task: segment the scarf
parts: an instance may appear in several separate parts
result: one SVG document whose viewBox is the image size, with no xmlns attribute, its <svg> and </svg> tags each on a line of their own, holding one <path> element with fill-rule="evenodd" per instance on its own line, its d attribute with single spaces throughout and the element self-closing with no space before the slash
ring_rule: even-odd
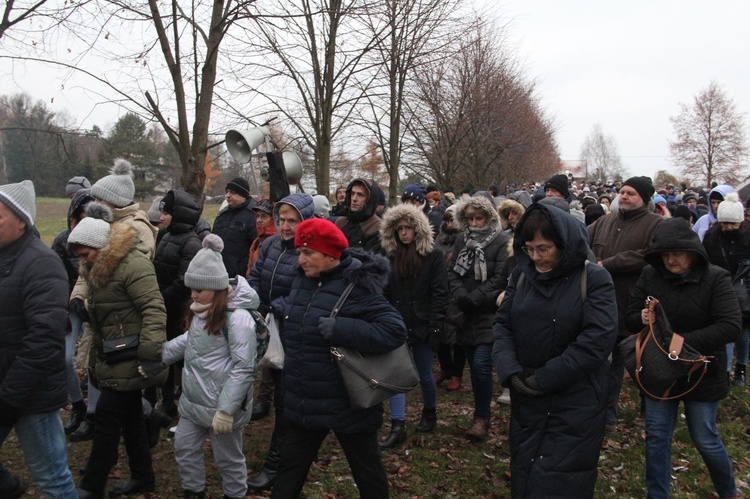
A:
<svg viewBox="0 0 750 499">
<path fill-rule="evenodd" d="M 191 311 L 193 311 L 196 316 L 200 318 L 205 320 L 207 316 L 208 311 L 211 305 L 212 304 L 203 304 L 193 301 L 190 306 Z"/>
<path fill-rule="evenodd" d="M 487 281 L 487 269 L 484 251 L 484 247 L 492 241 L 497 234 L 497 231 L 487 228 L 480 229 L 468 227 L 465 232 L 467 241 L 464 246 L 459 252 L 454 269 L 460 276 L 464 276 L 473 265 L 474 269 L 474 278 L 482 282 Z"/>
</svg>

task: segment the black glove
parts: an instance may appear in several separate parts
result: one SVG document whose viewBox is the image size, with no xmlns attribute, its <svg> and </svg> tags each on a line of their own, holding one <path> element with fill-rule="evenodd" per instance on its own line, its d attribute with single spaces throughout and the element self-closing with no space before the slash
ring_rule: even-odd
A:
<svg viewBox="0 0 750 499">
<path fill-rule="evenodd" d="M 530 397 L 535 397 L 540 396 L 545 394 L 541 390 L 532 388 L 525 383 L 519 376 L 513 375 L 511 378 L 511 385 L 515 391 L 522 395 Z M 538 383 L 537 385 L 535 379 L 532 375 L 529 379 L 533 378 L 535 383 L 538 388 Z"/>
<path fill-rule="evenodd" d="M 475 309 L 474 304 L 468 295 L 462 295 L 455 299 L 455 301 L 460 310 L 466 313 L 471 312 Z"/>
<path fill-rule="evenodd" d="M 75 298 L 69 302 L 69 311 L 74 312 L 84 322 L 90 322 L 90 318 L 87 310 L 85 306 L 84 301 L 80 298 Z"/>
<path fill-rule="evenodd" d="M 326 340 L 330 340 L 334 332 L 335 318 L 327 317 L 319 317 L 319 329 L 320 333 Z"/>
<path fill-rule="evenodd" d="M 161 373 L 169 367 L 164 363 L 159 361 L 155 361 L 139 360 L 139 364 L 138 369 L 139 373 L 145 378 L 153 378 L 157 377 Z"/>
<path fill-rule="evenodd" d="M 0 403 L 0 427 L 9 428 L 13 428 L 19 417 L 19 410 L 16 408 L 1 402 Z"/>
<path fill-rule="evenodd" d="M 263 317 L 265 319 L 269 313 L 273 312 L 273 308 L 269 305 L 262 304 L 258 306 L 258 313 L 260 313 Z"/>
</svg>

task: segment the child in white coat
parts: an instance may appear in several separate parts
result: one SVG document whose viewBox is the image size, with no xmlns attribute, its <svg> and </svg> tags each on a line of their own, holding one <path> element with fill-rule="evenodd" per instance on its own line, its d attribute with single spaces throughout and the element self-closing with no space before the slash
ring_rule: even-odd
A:
<svg viewBox="0 0 750 499">
<path fill-rule="evenodd" d="M 182 393 L 178 406 L 180 417 L 175 434 L 175 455 L 186 499 L 205 498 L 205 472 L 202 447 L 206 437 L 211 439 L 215 463 L 221 473 L 224 498 L 244 498 L 247 490 L 247 476 L 246 461 L 242 448 L 243 428 L 251 417 L 253 385 L 256 368 L 256 341 L 255 322 L 249 311 L 257 309 L 259 298 L 243 277 L 237 276 L 237 285 L 232 288 L 221 256 L 223 241 L 217 235 L 208 235 L 203 241 L 203 247 L 192 260 L 184 277 L 186 286 L 190 288 L 192 301 L 187 314 L 188 331 L 164 345 L 162 361 L 168 365 L 184 359 L 182 374 Z"/>
</svg>

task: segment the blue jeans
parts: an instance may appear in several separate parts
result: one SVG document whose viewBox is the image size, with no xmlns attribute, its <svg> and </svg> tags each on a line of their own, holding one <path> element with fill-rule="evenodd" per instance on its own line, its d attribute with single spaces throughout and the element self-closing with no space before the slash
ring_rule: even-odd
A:
<svg viewBox="0 0 750 499">
<path fill-rule="evenodd" d="M 434 351 L 427 343 L 417 343 L 412 346 L 412 353 L 418 373 L 420 381 L 420 386 L 423 399 L 423 408 L 428 409 L 436 409 L 436 393 L 437 393 L 435 381 L 432 372 L 432 368 L 434 356 Z"/>
<path fill-rule="evenodd" d="M 76 488 L 70 471 L 68 467 L 65 435 L 59 411 L 55 410 L 51 412 L 24 415 L 19 418 L 14 427 L 28 467 L 37 489 L 45 498 L 78 499 Z M 0 464 L 0 489 L 10 478 L 10 473 Z M 9 428 L 0 427 L 0 447 L 10 432 Z"/>
<path fill-rule="evenodd" d="M 727 372 L 731 372 L 732 364 L 735 351 L 736 349 L 737 357 L 737 364 L 747 365 L 750 351 L 750 328 L 743 327 L 741 339 L 735 343 L 730 343 L 726 344 L 727 360 Z"/>
<path fill-rule="evenodd" d="M 493 369 L 491 355 L 493 344 L 481 344 L 479 345 L 466 345 L 464 346 L 470 369 L 473 395 L 475 408 L 474 413 L 474 418 L 489 418 L 493 389 Z"/>
<path fill-rule="evenodd" d="M 645 414 L 647 435 L 646 444 L 646 480 L 649 499 L 667 499 L 669 495 L 672 468 L 671 463 L 672 438 L 678 413 L 679 401 L 657 401 L 646 397 L 645 402 L 646 410 Z M 716 428 L 716 420 L 719 402 L 684 401 L 686 420 L 691 439 L 704 460 L 715 488 L 720 497 L 732 496 L 737 494 L 731 462 Z"/>
</svg>

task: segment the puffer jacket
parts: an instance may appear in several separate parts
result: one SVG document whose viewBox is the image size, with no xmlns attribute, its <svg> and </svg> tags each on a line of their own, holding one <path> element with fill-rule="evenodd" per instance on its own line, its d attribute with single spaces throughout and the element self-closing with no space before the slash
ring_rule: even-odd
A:
<svg viewBox="0 0 750 499">
<path fill-rule="evenodd" d="M 587 235 L 582 225 L 570 215 L 555 207 L 538 203 L 531 206 L 519 222 L 513 244 L 517 264 L 494 322 L 495 340 L 492 354 L 493 364 L 503 385 L 509 386 L 512 375 L 527 376 L 533 373 L 544 395 L 530 398 L 512 389 L 510 432 L 512 497 L 593 497 L 599 455 L 604 432 L 609 376 L 608 358 L 617 338 L 616 308 L 614 287 L 609 273 L 597 264 L 584 265 L 588 254 Z M 540 210 L 547 212 L 563 245 L 551 272 L 538 273 L 531 258 L 521 250 L 523 226 L 529 216 Z M 586 301 L 581 300 L 582 272 L 586 272 Z M 521 273 L 524 281 L 518 285 Z"/>
<path fill-rule="evenodd" d="M 211 427 L 213 417 L 218 409 L 234 417 L 233 428 L 237 430 L 249 422 L 252 410 L 257 348 L 255 323 L 248 310 L 256 310 L 259 304 L 258 296 L 242 276 L 238 276 L 237 283 L 229 297 L 227 322 L 225 328 L 227 334 L 210 335 L 206 330 L 206 320 L 194 316 L 188 331 L 163 345 L 162 361 L 168 365 L 184 359 L 182 374 L 182 394 L 178 406 L 180 415 L 201 426 Z"/>
<path fill-rule="evenodd" d="M 257 236 L 255 214 L 252 209 L 256 203 L 251 196 L 242 204 L 234 208 L 227 206 L 219 212 L 214 222 L 213 233 L 221 237 L 224 242 L 224 249 L 222 253 L 223 260 L 229 276 L 233 278 L 238 275 L 245 275 L 247 267 L 250 246 Z"/>
<path fill-rule="evenodd" d="M 71 220 L 81 212 L 86 204 L 94 200 L 90 193 L 90 189 L 81 189 L 75 193 L 71 200 L 68 211 L 67 218 L 67 228 L 60 232 L 55 238 L 51 247 L 60 257 L 65 267 L 69 280 L 70 290 L 72 290 L 78 278 L 79 272 L 79 259 L 69 250 L 67 242 L 71 227 Z"/>
<path fill-rule="evenodd" d="M 195 231 L 195 227 L 200 215 L 200 208 L 195 200 L 185 191 L 175 190 L 170 192 L 174 197 L 174 204 L 172 220 L 166 231 L 159 241 L 154 260 L 154 265 L 159 286 L 167 312 L 167 338 L 174 338 L 184 332 L 182 321 L 190 298 L 190 289 L 184 285 L 184 275 L 192 259 L 202 247 L 201 241 Z"/>
<path fill-rule="evenodd" d="M 64 339 L 66 330 L 68 282 L 64 268 L 57 255 L 28 229 L 22 237 L 0 249 L 0 351 L 0 411 L 14 411 L 23 414 L 42 413 L 56 411 L 67 403 L 64 355 Z"/>
<path fill-rule="evenodd" d="M 501 290 L 502 269 L 508 257 L 507 248 L 509 236 L 501 230 L 498 213 L 490 201 L 483 196 L 475 196 L 458 204 L 455 214 L 455 221 L 461 231 L 456 240 L 448 267 L 448 275 L 451 295 L 454 300 L 461 296 L 467 296 L 472 304 L 472 310 L 463 312 L 464 319 L 462 326 L 458 327 L 458 343 L 470 345 L 488 344 L 494 341 L 492 326 L 494 315 L 497 309 L 496 300 Z M 487 279 L 483 281 L 475 278 L 474 268 L 470 269 L 462 276 L 456 269 L 456 262 L 461 250 L 467 245 L 468 222 L 466 214 L 469 209 L 483 211 L 487 218 L 487 226 L 496 236 L 485 246 L 484 251 L 487 273 Z"/>
<path fill-rule="evenodd" d="M 147 379 L 138 373 L 138 360 L 157 361 L 161 360 L 162 346 L 166 339 L 166 313 L 152 263 L 148 256 L 148 249 L 140 241 L 135 229 L 126 224 L 116 223 L 111 226 L 109 239 L 90 269 L 85 266 L 81 266 L 81 277 L 86 281 L 88 288 L 88 309 L 93 336 L 89 359 L 89 365 L 94 367 L 96 376 L 101 387 L 122 391 L 138 390 L 156 384 L 163 384 L 168 373 L 163 373 L 155 379 Z M 131 335 L 139 335 L 137 359 L 110 365 L 105 362 L 103 352 L 103 341 L 125 337 Z"/>
<path fill-rule="evenodd" d="M 287 420 L 304 428 L 320 430 L 328 429 L 344 433 L 373 432 L 382 425 L 382 403 L 366 409 L 352 409 L 338 368 L 331 358 L 330 346 L 340 346 L 354 348 L 365 354 L 391 351 L 404 343 L 407 337 L 405 326 L 399 314 L 382 295 L 389 271 L 387 258 L 354 248 L 346 250 L 338 266 L 321 273 L 320 277 L 309 278 L 300 273 L 292 288 L 291 294 L 284 299 L 282 337 L 285 354 L 283 381 L 285 389 L 284 409 Z M 338 299 L 349 283 L 355 283 L 354 288 L 336 317 L 333 335 L 329 342 L 319 332 L 319 318 L 329 316 Z"/>
<path fill-rule="evenodd" d="M 434 247 L 432 229 L 430 224 L 423 212 L 413 205 L 403 204 L 389 209 L 385 215 L 380 230 L 382 248 L 391 262 L 392 266 L 387 287 L 384 294 L 387 299 L 400 313 L 407 327 L 410 345 L 419 342 L 428 344 L 436 348 L 445 318 L 445 311 L 449 302 L 447 271 L 442 252 Z M 398 226 L 404 221 L 415 229 L 415 249 L 421 260 L 421 266 L 417 275 L 411 278 L 404 278 L 397 276 L 393 268 L 398 248 L 403 245 L 398 238 Z"/>
<path fill-rule="evenodd" d="M 262 305 L 280 310 L 281 305 L 277 300 L 281 297 L 286 296 L 290 293 L 292 285 L 298 274 L 298 258 L 294 244 L 294 239 L 285 240 L 281 235 L 277 234 L 269 237 L 261 246 L 260 254 L 250 273 L 248 281 L 253 289 L 258 293 Z M 278 210 L 282 202 L 295 208 L 303 221 L 313 217 L 314 209 L 311 195 L 297 193 L 286 197 L 275 205 L 273 213 L 275 223 L 278 228 Z"/>
<path fill-rule="evenodd" d="M 698 234 L 701 241 L 704 239 L 706 233 L 717 221 L 715 213 L 709 200 L 707 212 L 707 213 L 701 216 L 696 222 L 693 227 L 693 230 Z M 712 189 L 709 194 L 709 199 L 712 193 L 718 193 L 723 201 L 728 193 L 735 192 L 735 190 L 731 185 L 719 185 Z"/>
<path fill-rule="evenodd" d="M 646 297 L 653 296 L 658 299 L 674 331 L 684 337 L 686 343 L 703 354 L 713 356 L 714 360 L 708 364 L 707 373 L 698 386 L 682 399 L 697 401 L 717 401 L 727 396 L 729 387 L 726 371 L 727 358 L 725 344 L 740 340 L 742 321 L 741 312 L 732 286 L 729 272 L 709 263 L 706 252 L 699 239 L 683 218 L 667 219 L 660 224 L 646 252 L 646 260 L 649 264 L 644 268 L 632 294 L 625 318 L 626 324 L 633 334 L 643 329 L 641 312 L 644 308 Z M 664 251 L 688 251 L 698 256 L 692 269 L 685 275 L 673 274 L 665 268 L 661 256 Z M 677 382 L 672 392 L 681 393 L 691 386 L 686 378 Z"/>
</svg>

